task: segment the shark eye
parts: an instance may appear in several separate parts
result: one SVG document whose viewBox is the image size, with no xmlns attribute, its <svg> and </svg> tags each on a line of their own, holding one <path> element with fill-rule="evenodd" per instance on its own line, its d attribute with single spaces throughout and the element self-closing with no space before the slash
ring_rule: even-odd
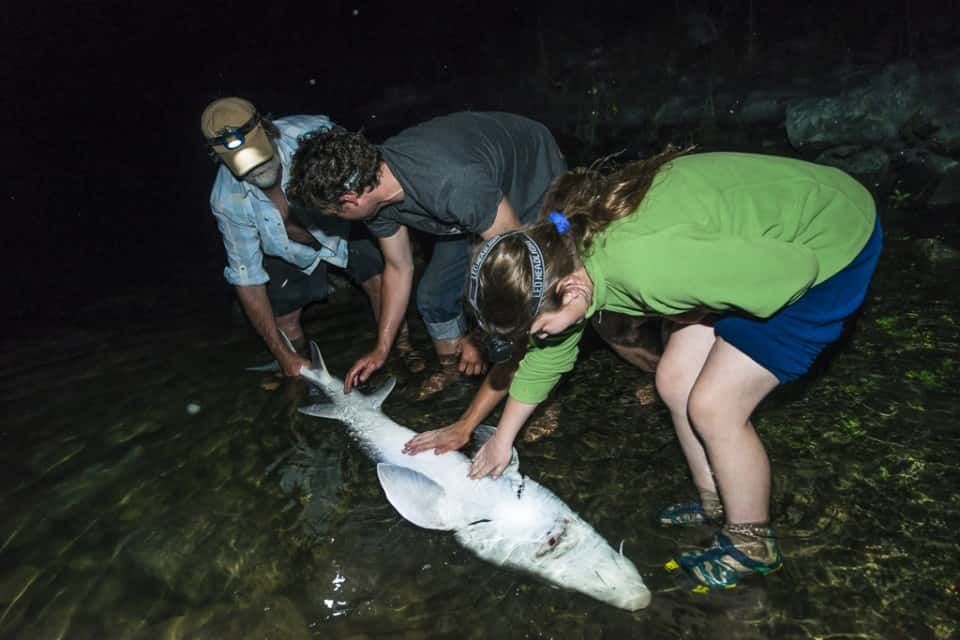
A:
<svg viewBox="0 0 960 640">
<path fill-rule="evenodd" d="M 555 546 L 556 542 L 556 538 L 552 536 L 548 539 L 548 543 L 550 547 Z"/>
</svg>

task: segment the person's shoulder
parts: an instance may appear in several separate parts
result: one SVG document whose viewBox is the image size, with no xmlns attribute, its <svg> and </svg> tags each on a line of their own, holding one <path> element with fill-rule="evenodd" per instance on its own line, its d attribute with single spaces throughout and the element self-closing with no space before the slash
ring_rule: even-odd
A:
<svg viewBox="0 0 960 640">
<path fill-rule="evenodd" d="M 239 192 L 242 184 L 230 171 L 223 163 L 220 163 L 214 179 L 210 194 L 211 203 L 213 204 L 217 201 L 223 200 L 231 194 Z"/>
<path fill-rule="evenodd" d="M 217 213 L 230 217 L 242 216 L 243 203 L 247 201 L 247 191 L 249 187 L 246 183 L 236 178 L 225 165 L 221 164 L 216 175 L 210 194 L 210 205 Z"/>
</svg>

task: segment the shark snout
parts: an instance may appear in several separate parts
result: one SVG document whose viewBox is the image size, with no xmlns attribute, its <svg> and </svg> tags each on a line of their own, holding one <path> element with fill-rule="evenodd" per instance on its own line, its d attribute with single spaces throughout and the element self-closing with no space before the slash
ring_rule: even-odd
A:
<svg viewBox="0 0 960 640">
<path fill-rule="evenodd" d="M 593 564 L 595 579 L 594 587 L 596 591 L 593 595 L 597 598 L 619 608 L 631 611 L 635 611 L 647 607 L 651 600 L 651 594 L 634 564 L 629 559 L 617 552 L 610 549 L 610 554 L 605 560 Z"/>
<path fill-rule="evenodd" d="M 647 607 L 651 601 L 651 593 L 645 585 L 641 584 L 634 587 L 632 591 L 626 595 L 624 599 L 618 603 L 612 603 L 621 608 L 630 611 L 636 611 Z"/>
</svg>

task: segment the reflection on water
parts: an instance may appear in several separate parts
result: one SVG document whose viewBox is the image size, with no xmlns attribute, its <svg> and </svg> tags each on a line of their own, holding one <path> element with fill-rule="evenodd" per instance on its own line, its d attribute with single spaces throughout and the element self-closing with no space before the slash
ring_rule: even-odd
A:
<svg viewBox="0 0 960 640">
<path fill-rule="evenodd" d="M 90 325 L 26 338 L 4 349 L 1 394 L 4 410 L 0 454 L 4 478 L 0 517 L 0 638 L 97 638 L 636 637 L 667 638 L 950 637 L 960 616 L 956 531 L 960 525 L 957 418 L 959 284 L 955 268 L 928 269 L 915 261 L 904 235 L 894 230 L 871 299 L 855 333 L 815 377 L 779 391 L 760 410 L 757 421 L 775 466 L 775 518 L 787 564 L 781 572 L 724 594 L 697 595 L 660 567 L 678 549 L 700 543 L 710 531 L 659 529 L 650 516 L 661 505 L 689 495 L 689 483 L 662 405 L 641 406 L 632 392 L 650 378 L 628 367 L 595 342 L 587 345 L 580 364 L 559 390 L 561 428 L 551 436 L 519 447 L 524 471 L 554 491 L 615 545 L 620 539 L 655 594 L 650 609 L 631 614 L 476 560 L 446 533 L 421 530 L 401 520 L 382 495 L 373 464 L 338 423 L 298 415 L 296 408 L 307 402 L 305 385 L 241 371 L 262 356 L 244 329 L 219 329 L 210 309 L 191 305 L 171 321 L 139 323 L 137 334 Z M 369 318 L 356 300 L 324 307 L 308 327 L 337 373 L 342 373 L 374 337 Z M 399 422 L 422 431 L 458 417 L 476 385 L 467 381 L 430 400 L 414 402 L 419 380 L 390 363 L 401 382 L 384 409 Z"/>
</svg>

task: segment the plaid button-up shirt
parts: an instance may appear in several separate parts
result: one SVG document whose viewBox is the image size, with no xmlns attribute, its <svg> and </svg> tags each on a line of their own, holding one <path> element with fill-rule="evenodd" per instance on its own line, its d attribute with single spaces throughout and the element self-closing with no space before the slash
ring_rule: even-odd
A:
<svg viewBox="0 0 960 640">
<path fill-rule="evenodd" d="M 346 267 L 348 258 L 347 238 L 327 234 L 316 228 L 307 229 L 320 245 L 319 249 L 295 242 L 288 237 L 281 213 L 261 189 L 236 178 L 226 166 L 221 164 L 211 192 L 210 205 L 223 238 L 227 259 L 224 275 L 229 284 L 240 286 L 260 285 L 269 281 L 269 277 L 262 264 L 264 254 L 278 257 L 298 267 L 309 275 L 322 260 L 339 267 Z M 283 169 L 282 188 L 286 193 L 292 159 L 298 144 L 297 139 L 300 135 L 319 128 L 329 128 L 333 126 L 328 117 L 299 115 L 273 120 L 282 135 L 275 141 Z"/>
</svg>

